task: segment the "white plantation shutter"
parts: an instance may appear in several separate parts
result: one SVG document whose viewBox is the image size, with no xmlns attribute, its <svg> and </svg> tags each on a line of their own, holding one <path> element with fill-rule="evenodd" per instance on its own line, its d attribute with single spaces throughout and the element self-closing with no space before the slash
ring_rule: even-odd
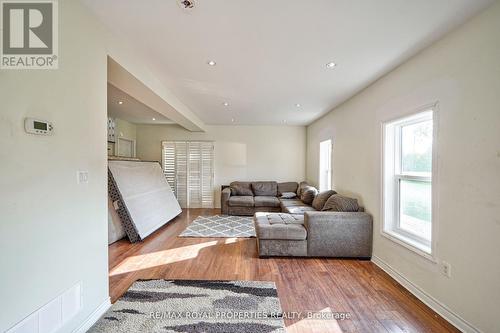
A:
<svg viewBox="0 0 500 333">
<path fill-rule="evenodd" d="M 213 142 L 201 142 L 201 173 L 200 177 L 201 181 L 201 208 L 214 208 L 214 193 L 213 189 L 214 167 L 214 146 Z"/>
<path fill-rule="evenodd" d="M 175 156 L 175 142 L 163 142 L 163 170 L 168 183 L 173 191 L 174 195 L 176 195 L 176 184 L 175 165 L 176 161 Z"/>
<path fill-rule="evenodd" d="M 200 142 L 189 142 L 189 177 L 188 181 L 189 201 L 189 207 L 196 208 L 201 208 L 201 178 L 200 180 L 201 172 L 201 155 Z"/>
<path fill-rule="evenodd" d="M 188 198 L 187 187 L 188 175 L 187 171 L 188 163 L 188 147 L 187 142 L 175 142 L 175 153 L 176 159 L 175 168 L 176 190 L 176 196 L 178 200 L 181 207 L 188 207 Z"/>
<path fill-rule="evenodd" d="M 167 141 L 163 143 L 163 166 L 165 175 L 177 198 L 182 208 L 214 208 L 213 180 L 213 172 L 214 146 L 213 142 L 197 141 Z"/>
</svg>

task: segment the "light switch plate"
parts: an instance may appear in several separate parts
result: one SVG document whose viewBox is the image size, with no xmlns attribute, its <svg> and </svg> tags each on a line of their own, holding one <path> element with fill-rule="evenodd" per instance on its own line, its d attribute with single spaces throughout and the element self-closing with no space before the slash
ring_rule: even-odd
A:
<svg viewBox="0 0 500 333">
<path fill-rule="evenodd" d="M 451 264 L 445 261 L 442 261 L 442 273 L 445 277 L 450 278 L 451 278 Z"/>
<path fill-rule="evenodd" d="M 77 184 L 88 184 L 89 182 L 89 175 L 88 171 L 77 171 Z"/>
</svg>

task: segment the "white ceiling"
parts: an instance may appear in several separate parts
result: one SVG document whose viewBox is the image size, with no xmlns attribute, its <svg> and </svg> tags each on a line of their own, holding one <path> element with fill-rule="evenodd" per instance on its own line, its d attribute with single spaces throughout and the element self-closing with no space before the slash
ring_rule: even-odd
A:
<svg viewBox="0 0 500 333">
<path fill-rule="evenodd" d="M 172 124 L 173 122 L 168 118 L 145 105 L 119 89 L 108 83 L 107 97 L 108 111 L 108 116 L 115 118 L 119 118 L 135 124 Z"/>
<path fill-rule="evenodd" d="M 488 5 L 492 0 L 269 0 L 196 0 L 196 7 L 189 13 L 179 7 L 176 0 L 84 0 L 109 28 L 145 55 L 150 67 L 174 94 L 207 124 L 236 124 L 279 124 L 284 123 L 302 125 L 308 124 L 344 101 Z M 326 69 L 325 64 L 332 61 L 338 64 L 334 69 Z M 217 62 L 216 66 L 207 66 L 209 59 Z M 230 104 L 226 107 L 222 103 L 226 101 Z"/>
</svg>

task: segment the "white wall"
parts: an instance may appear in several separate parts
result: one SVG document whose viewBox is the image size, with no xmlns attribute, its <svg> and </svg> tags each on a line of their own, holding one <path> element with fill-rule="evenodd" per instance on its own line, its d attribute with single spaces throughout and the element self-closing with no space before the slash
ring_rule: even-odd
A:
<svg viewBox="0 0 500 333">
<path fill-rule="evenodd" d="M 318 175 L 319 141 L 333 137 L 333 179 L 336 190 L 358 197 L 374 218 L 374 255 L 380 259 L 436 300 L 483 332 L 498 332 L 500 328 L 498 313 L 500 306 L 500 241 L 500 3 L 496 2 L 494 6 L 381 79 L 368 88 L 308 127 L 307 132 L 307 179 L 317 184 Z M 440 274 L 439 266 L 415 254 L 380 235 L 381 141 L 381 122 L 399 116 L 435 101 L 439 101 L 438 158 L 438 199 L 439 206 L 435 220 L 438 226 L 436 257 L 452 264 L 452 275 L 449 279 Z"/>
<path fill-rule="evenodd" d="M 206 132 L 190 132 L 177 125 L 137 125 L 137 149 L 139 159 L 161 161 L 161 142 L 167 140 L 210 140 L 215 141 L 215 177 L 214 181 L 215 189 L 216 207 L 220 207 L 220 185 L 227 184 L 236 180 L 264 180 L 287 181 L 302 181 L 305 177 L 305 160 L 306 132 L 305 127 L 299 126 L 205 126 Z"/>
<path fill-rule="evenodd" d="M 106 73 L 107 57 L 98 22 L 75 0 L 59 1 L 59 70 L 19 70 L 0 71 L 0 233 L 2 239 L 0 246 L 0 332 L 4 331 L 78 282 L 82 283 L 83 309 L 60 332 L 70 332 L 82 323 L 99 305 L 108 300 L 106 136 Z M 52 121 L 55 127 L 53 135 L 45 137 L 25 134 L 23 124 L 25 117 L 36 117 Z M 76 185 L 77 170 L 88 170 L 90 178 L 89 185 Z"/>
<path fill-rule="evenodd" d="M 136 124 L 131 123 L 125 120 L 119 118 L 115 118 L 115 129 L 116 137 L 119 138 L 119 137 L 131 140 L 136 140 L 137 127 Z"/>
<path fill-rule="evenodd" d="M 107 142 L 108 151 L 108 155 L 113 155 L 118 156 L 118 139 L 122 138 L 124 139 L 136 141 L 137 125 L 122 119 L 118 118 L 114 118 L 115 122 L 115 127 L 116 143 Z M 137 155 L 137 152 L 134 153 Z"/>
</svg>

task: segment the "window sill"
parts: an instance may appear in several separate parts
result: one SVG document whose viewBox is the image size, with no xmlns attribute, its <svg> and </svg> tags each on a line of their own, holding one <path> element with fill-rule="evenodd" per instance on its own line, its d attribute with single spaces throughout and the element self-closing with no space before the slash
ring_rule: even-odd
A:
<svg viewBox="0 0 500 333">
<path fill-rule="evenodd" d="M 409 238 L 395 232 L 385 230 L 381 232 L 382 236 L 383 236 L 400 245 L 406 248 L 428 260 L 432 262 L 437 264 L 438 262 L 434 255 L 433 256 L 431 247 L 421 244 Z"/>
</svg>

